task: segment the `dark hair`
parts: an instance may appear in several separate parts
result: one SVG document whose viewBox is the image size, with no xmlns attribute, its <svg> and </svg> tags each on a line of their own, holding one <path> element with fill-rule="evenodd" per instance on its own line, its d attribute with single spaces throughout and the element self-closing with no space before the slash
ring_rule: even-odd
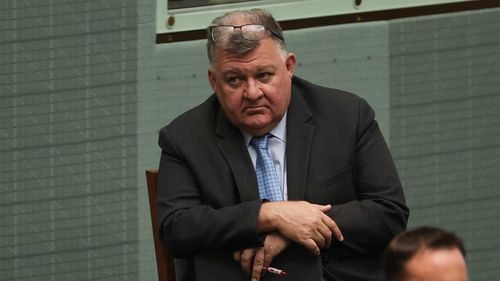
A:
<svg viewBox="0 0 500 281">
<path fill-rule="evenodd" d="M 418 252 L 425 249 L 436 250 L 458 248 L 465 258 L 466 253 L 463 241 L 462 239 L 453 233 L 439 228 L 434 227 L 424 226 L 409 231 L 403 232 L 396 236 L 388 245 L 384 253 L 384 263 L 386 276 L 388 281 L 400 280 L 404 275 L 404 269 L 407 262 Z"/>
<path fill-rule="evenodd" d="M 234 24 L 235 21 L 243 18 L 254 24 L 261 24 L 267 29 L 271 30 L 283 38 L 282 30 L 279 24 L 267 10 L 261 9 L 252 9 L 248 10 L 237 10 L 229 12 L 213 20 L 210 26 L 227 25 Z M 223 46 L 216 46 L 212 39 L 208 27 L 207 32 L 207 52 L 210 63 L 214 63 L 215 51 L 216 48 L 222 48 L 231 54 L 240 55 L 244 54 L 258 47 L 260 43 L 259 41 L 253 41 L 244 39 L 240 33 L 234 33 L 230 40 Z M 286 54 L 287 51 L 285 42 L 273 36 L 271 37 Z"/>
</svg>

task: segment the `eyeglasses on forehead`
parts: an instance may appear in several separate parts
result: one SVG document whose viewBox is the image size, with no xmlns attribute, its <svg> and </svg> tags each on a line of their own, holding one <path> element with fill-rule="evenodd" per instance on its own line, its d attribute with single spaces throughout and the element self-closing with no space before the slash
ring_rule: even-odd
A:
<svg viewBox="0 0 500 281">
<path fill-rule="evenodd" d="M 237 26 L 233 25 L 221 25 L 213 26 L 209 27 L 209 32 L 212 40 L 217 43 L 225 42 L 231 37 L 234 32 L 241 32 L 242 37 L 247 40 L 259 40 L 263 38 L 267 29 L 272 35 L 281 40 L 284 41 L 283 36 L 272 30 L 260 24 L 246 24 Z"/>
</svg>

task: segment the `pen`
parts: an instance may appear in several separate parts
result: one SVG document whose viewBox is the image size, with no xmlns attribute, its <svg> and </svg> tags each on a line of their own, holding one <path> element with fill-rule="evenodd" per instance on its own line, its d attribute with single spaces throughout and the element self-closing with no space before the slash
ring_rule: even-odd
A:
<svg viewBox="0 0 500 281">
<path fill-rule="evenodd" d="M 282 276 L 287 276 L 287 272 L 283 271 L 283 270 L 271 267 L 263 267 L 263 270 L 268 272 L 271 273 Z"/>
</svg>

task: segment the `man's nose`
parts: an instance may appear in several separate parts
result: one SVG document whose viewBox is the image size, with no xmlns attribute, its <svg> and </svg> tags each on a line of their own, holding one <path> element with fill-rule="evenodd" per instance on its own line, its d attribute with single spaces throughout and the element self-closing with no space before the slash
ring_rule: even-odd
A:
<svg viewBox="0 0 500 281">
<path fill-rule="evenodd" d="M 245 90 L 245 98 L 253 100 L 255 100 L 259 98 L 263 95 L 263 93 L 258 82 L 252 79 L 247 80 L 247 84 Z"/>
</svg>

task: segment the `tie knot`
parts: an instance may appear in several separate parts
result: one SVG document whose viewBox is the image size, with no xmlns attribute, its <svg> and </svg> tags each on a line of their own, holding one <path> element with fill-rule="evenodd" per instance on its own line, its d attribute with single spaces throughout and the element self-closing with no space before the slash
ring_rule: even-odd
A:
<svg viewBox="0 0 500 281">
<path fill-rule="evenodd" d="M 253 137 L 250 143 L 254 149 L 268 149 L 268 140 L 270 136 L 270 134 L 265 134 L 264 136 L 258 137 Z"/>
</svg>

